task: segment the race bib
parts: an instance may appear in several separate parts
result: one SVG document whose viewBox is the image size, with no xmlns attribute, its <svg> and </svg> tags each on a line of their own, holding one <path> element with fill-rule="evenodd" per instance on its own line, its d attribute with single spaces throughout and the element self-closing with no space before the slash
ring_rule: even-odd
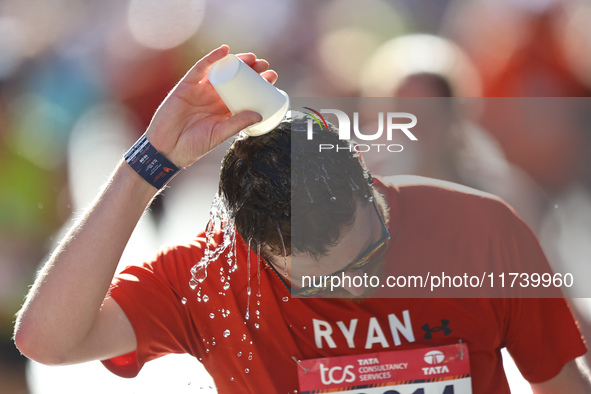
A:
<svg viewBox="0 0 591 394">
<path fill-rule="evenodd" d="M 446 346 L 405 350 L 306 360 L 300 361 L 298 371 L 301 394 L 327 393 L 374 394 L 472 394 L 468 349 L 466 344 L 459 343 Z"/>
</svg>

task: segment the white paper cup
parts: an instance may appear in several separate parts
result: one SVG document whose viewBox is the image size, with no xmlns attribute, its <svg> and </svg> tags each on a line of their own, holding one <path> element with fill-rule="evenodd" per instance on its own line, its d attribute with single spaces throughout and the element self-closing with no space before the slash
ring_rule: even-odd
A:
<svg viewBox="0 0 591 394">
<path fill-rule="evenodd" d="M 285 92 L 276 88 L 236 56 L 230 54 L 216 62 L 209 70 L 208 78 L 230 111 L 234 114 L 247 110 L 259 113 L 262 117 L 262 121 L 242 130 L 250 136 L 258 136 L 273 130 L 283 119 L 289 108 L 289 97 Z"/>
</svg>

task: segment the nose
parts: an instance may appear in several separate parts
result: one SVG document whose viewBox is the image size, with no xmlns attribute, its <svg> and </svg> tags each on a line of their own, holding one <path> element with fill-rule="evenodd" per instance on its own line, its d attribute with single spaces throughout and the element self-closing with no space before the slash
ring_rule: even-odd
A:
<svg viewBox="0 0 591 394">
<path fill-rule="evenodd" d="M 343 283 L 341 287 L 344 290 L 348 292 L 354 296 L 361 296 L 365 290 L 364 282 L 363 277 L 364 277 L 364 273 L 362 269 L 358 269 L 356 270 L 351 270 L 344 273 Z M 355 286 L 355 284 L 362 284 L 359 286 Z"/>
</svg>

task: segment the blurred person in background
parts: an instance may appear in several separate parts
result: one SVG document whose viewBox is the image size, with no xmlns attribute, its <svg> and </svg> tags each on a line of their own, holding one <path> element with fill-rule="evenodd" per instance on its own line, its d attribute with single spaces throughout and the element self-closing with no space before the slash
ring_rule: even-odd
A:
<svg viewBox="0 0 591 394">
<path fill-rule="evenodd" d="M 537 232 L 545 200 L 543 191 L 526 173 L 506 159 L 501 146 L 491 134 L 476 122 L 474 113 L 482 109 L 484 101 L 480 97 L 480 79 L 470 60 L 458 46 L 445 38 L 424 34 L 416 34 L 395 38 L 382 45 L 371 57 L 364 73 L 364 97 L 396 97 L 401 99 L 395 101 L 398 109 L 415 114 L 421 120 L 414 128 L 422 137 L 405 151 L 412 156 L 404 156 L 404 164 L 393 161 L 372 163 L 372 156 L 367 158 L 369 168 L 379 173 L 394 174 L 406 173 L 451 181 L 495 194 L 506 200 L 526 221 Z"/>
<path fill-rule="evenodd" d="M 539 216 L 538 234 L 545 251 L 556 270 L 573 273 L 578 278 L 591 278 L 591 252 L 589 240 L 591 236 L 591 184 L 589 177 L 591 150 L 588 113 L 591 106 L 591 26 L 589 22 L 591 14 L 591 4 L 586 1 L 545 0 L 541 1 L 497 1 L 457 2 L 448 10 L 444 29 L 469 55 L 482 77 L 483 96 L 498 97 L 487 101 L 479 120 L 499 141 L 509 161 L 526 171 L 544 191 L 545 198 Z M 588 299 L 577 297 L 577 289 L 569 289 L 567 293 L 576 307 L 585 334 L 591 331 L 591 306 Z M 575 284 L 577 288 L 587 287 L 589 283 L 584 279 Z"/>
<path fill-rule="evenodd" d="M 513 299 L 515 308 L 496 320 L 497 307 L 503 309 L 504 302 L 459 300 L 368 300 L 298 299 L 289 297 L 289 275 L 283 280 L 283 272 L 291 270 L 290 214 L 282 204 L 289 203 L 289 195 L 277 196 L 290 187 L 288 178 L 273 179 L 274 187 L 249 182 L 251 176 L 273 176 L 275 166 L 289 169 L 289 162 L 269 162 L 289 153 L 289 130 L 276 129 L 265 136 L 238 140 L 225 161 L 221 183 L 230 211 L 236 213 L 236 227 L 248 242 L 239 237 L 240 249 L 230 250 L 240 262 L 229 266 L 229 271 L 209 269 L 209 277 L 201 275 L 195 283 L 189 280 L 201 267 L 193 253 L 204 254 L 211 244 L 178 245 L 159 255 L 157 263 L 128 269 L 110 285 L 121 254 L 133 229 L 158 190 L 140 178 L 127 163 L 121 162 L 101 195 L 60 244 L 36 281 L 17 319 L 15 341 L 24 354 L 46 364 L 63 364 L 101 358 L 107 367 L 123 376 L 134 376 L 145 362 L 170 352 L 190 352 L 207 364 L 220 390 L 234 393 L 240 389 L 260 392 L 292 390 L 297 386 L 298 359 L 354 353 L 353 337 L 339 338 L 340 347 L 334 351 L 323 349 L 323 339 L 331 350 L 337 347 L 323 325 L 315 321 L 310 328 L 286 321 L 288 309 L 298 319 L 352 309 L 365 320 L 372 311 L 414 305 L 413 313 L 432 315 L 458 308 L 454 317 L 464 322 L 453 326 L 451 340 L 465 337 L 475 351 L 471 355 L 475 392 L 508 392 L 496 345 L 506 344 L 513 349 L 536 393 L 589 393 L 591 386 L 574 359 L 586 351 L 575 324 L 563 299 Z M 248 111 L 232 117 L 205 77 L 210 66 L 229 52 L 223 46 L 197 62 L 158 109 L 146 133 L 147 140 L 179 167 L 189 166 L 231 135 L 260 120 L 260 115 Z M 355 232 L 332 229 L 331 254 L 339 247 L 341 257 L 376 258 L 388 248 L 386 223 L 400 224 L 394 205 L 389 213 L 373 190 L 356 156 L 352 155 L 349 176 L 366 179 L 335 191 L 338 204 L 345 189 L 364 196 L 367 201 L 359 201 L 347 230 L 369 220 L 369 235 L 380 237 L 374 246 L 360 239 Z M 502 202 L 474 191 L 447 193 L 442 186 L 433 186 L 441 199 L 454 195 L 454 210 L 464 206 L 463 202 L 486 202 L 498 207 L 515 228 L 504 229 L 521 234 L 523 252 L 545 261 L 534 238 Z M 271 82 L 278 78 L 265 62 L 248 53 L 240 57 Z M 435 331 L 447 337 L 448 331 L 427 326 L 425 336 L 416 337 L 417 344 L 445 343 L 429 341 Z M 277 230 L 263 213 L 269 211 L 281 216 L 274 219 L 288 226 Z M 252 294 L 249 277 L 264 287 L 265 298 Z M 410 318 L 404 318 L 403 335 L 411 348 L 416 335 L 407 331 Z M 374 331 L 373 343 L 369 325 L 366 343 L 390 346 Z M 241 158 L 241 145 L 266 144 Z M 251 197 L 263 205 L 245 205 L 242 199 Z M 226 275 L 236 272 L 234 282 L 225 287 Z M 340 290 L 359 296 L 361 290 L 344 287 Z M 327 200 L 332 191 L 325 188 L 322 196 L 309 196 Z M 247 324 L 250 309 L 258 311 L 260 301 L 262 316 L 255 312 Z M 257 245 L 257 255 L 250 249 L 251 235 Z M 268 259 L 263 272 L 259 255 Z M 354 217 L 358 209 L 372 214 Z M 224 301 L 224 309 L 209 309 Z M 342 266 L 341 258 L 330 263 Z M 343 235 L 351 242 L 338 242 Z M 302 338 L 291 337 L 294 329 Z M 215 243 L 224 242 L 217 233 Z M 269 207 L 268 198 L 278 203 Z M 241 349 L 253 349 L 247 356 Z M 155 302 L 141 303 L 150 297 Z"/>
<path fill-rule="evenodd" d="M 576 297 L 587 284 L 584 278 L 591 277 L 588 244 L 591 221 L 589 200 L 579 186 L 558 201 L 552 190 L 540 186 L 528 173 L 506 158 L 504 148 L 495 137 L 502 130 L 503 134 L 517 139 L 529 136 L 570 135 L 580 124 L 581 103 L 565 100 L 544 103 L 536 99 L 494 98 L 481 98 L 481 80 L 470 59 L 461 48 L 444 38 L 426 35 L 410 35 L 391 40 L 376 52 L 368 67 L 367 96 L 385 96 L 389 94 L 403 98 L 399 101 L 401 108 L 417 115 L 422 121 L 416 126 L 426 138 L 420 139 L 414 157 L 403 171 L 457 182 L 501 196 L 512 205 L 538 235 L 554 271 L 572 273 L 578 279 L 575 288 L 565 289 L 567 297 Z M 569 299 L 585 335 L 590 332 L 590 308 L 584 298 Z M 398 171 L 405 166 L 396 163 L 375 163 L 380 173 Z M 508 143 L 512 149 L 546 163 L 546 157 Z M 494 136 L 479 124 L 484 114 L 484 123 L 495 130 Z M 577 141 L 578 150 L 589 152 L 589 145 Z M 447 97 L 448 99 L 413 100 L 412 97 Z M 485 95 L 492 94 L 485 85 Z M 532 115 L 540 118 L 532 123 Z M 560 171 L 562 163 L 553 169 Z M 483 7 L 475 4 L 466 7 Z M 555 203 L 562 208 L 555 210 Z M 519 87 L 520 79 L 514 79 Z M 384 85 L 376 81 L 388 81 Z M 587 167 L 579 164 L 580 170 Z M 485 13 L 474 17 L 484 17 Z M 488 55 L 498 55 L 494 51 Z M 577 160 L 575 155 L 570 159 Z"/>
</svg>

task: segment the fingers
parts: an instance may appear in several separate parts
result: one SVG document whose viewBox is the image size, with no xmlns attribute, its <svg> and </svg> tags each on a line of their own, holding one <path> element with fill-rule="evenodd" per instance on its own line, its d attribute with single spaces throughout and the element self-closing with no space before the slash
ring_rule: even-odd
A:
<svg viewBox="0 0 591 394">
<path fill-rule="evenodd" d="M 248 65 L 252 67 L 255 71 L 272 84 L 276 82 L 278 77 L 277 73 L 273 70 L 269 70 L 269 63 L 265 60 L 256 58 L 256 55 L 252 53 L 242 53 L 236 55 Z"/>
<path fill-rule="evenodd" d="M 269 69 L 269 64 L 266 60 L 262 59 L 258 59 L 255 54 L 251 53 L 242 53 L 235 55 L 238 57 L 245 63 L 255 70 L 258 73 L 263 73 Z"/>
<path fill-rule="evenodd" d="M 197 83 L 206 77 L 211 66 L 216 62 L 229 54 L 229 47 L 226 45 L 222 45 L 209 53 L 198 61 L 187 73 L 183 78 L 183 82 Z M 277 79 L 277 74 L 273 71 L 269 69 L 269 64 L 266 60 L 257 58 L 255 54 L 251 53 L 242 53 L 237 55 L 240 59 L 260 74 L 271 83 L 275 83 Z"/>
<path fill-rule="evenodd" d="M 187 73 L 183 78 L 183 81 L 191 83 L 197 83 L 202 80 L 206 76 L 208 72 L 210 67 L 217 61 L 221 59 L 226 56 L 229 52 L 229 47 L 226 45 L 222 45 L 209 53 L 198 61 Z"/>
<path fill-rule="evenodd" d="M 273 70 L 268 70 L 262 73 L 261 72 L 261 76 L 266 79 L 266 80 L 272 84 L 275 84 L 276 80 L 277 82 L 278 77 L 277 73 Z"/>
<path fill-rule="evenodd" d="M 255 54 L 251 52 L 249 53 L 240 53 L 235 55 L 240 58 L 243 62 L 252 67 L 255 62 L 256 62 L 257 58 Z"/>
</svg>

